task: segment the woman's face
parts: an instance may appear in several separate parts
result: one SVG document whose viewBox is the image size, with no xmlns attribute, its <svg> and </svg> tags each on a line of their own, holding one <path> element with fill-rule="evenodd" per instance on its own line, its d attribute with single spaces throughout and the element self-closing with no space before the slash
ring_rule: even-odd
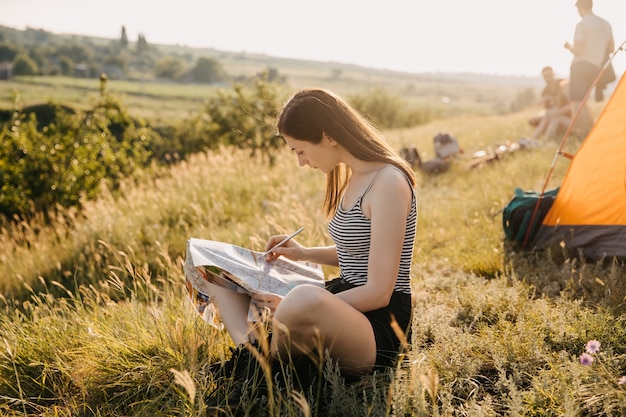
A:
<svg viewBox="0 0 626 417">
<path fill-rule="evenodd" d="M 324 135 L 320 143 L 316 144 L 307 141 L 299 140 L 287 135 L 284 135 L 285 142 L 296 155 L 300 166 L 307 165 L 312 168 L 317 169 L 324 173 L 332 171 L 338 163 L 336 152 L 337 143 L 333 140 Z"/>
</svg>

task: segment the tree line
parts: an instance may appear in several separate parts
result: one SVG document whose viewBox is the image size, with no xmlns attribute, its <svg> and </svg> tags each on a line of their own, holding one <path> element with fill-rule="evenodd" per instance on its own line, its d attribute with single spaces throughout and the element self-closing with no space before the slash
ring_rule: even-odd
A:
<svg viewBox="0 0 626 417">
<path fill-rule="evenodd" d="M 109 78 L 138 79 L 150 78 L 200 83 L 216 83 L 228 81 L 228 76 L 220 63 L 216 59 L 207 57 L 194 57 L 190 52 L 165 52 L 159 46 L 150 44 L 145 35 L 140 33 L 135 42 L 130 42 L 124 25 L 118 39 L 103 40 L 91 37 L 74 35 L 59 35 L 40 29 L 29 28 L 21 30 L 0 26 L 0 79 L 9 79 L 14 76 L 27 75 L 59 75 L 97 78 L 104 72 Z"/>
</svg>

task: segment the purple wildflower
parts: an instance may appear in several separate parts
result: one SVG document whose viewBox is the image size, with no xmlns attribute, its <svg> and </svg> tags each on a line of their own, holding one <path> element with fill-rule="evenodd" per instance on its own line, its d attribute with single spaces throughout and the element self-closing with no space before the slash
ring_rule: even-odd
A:
<svg viewBox="0 0 626 417">
<path fill-rule="evenodd" d="M 618 384 L 618 385 L 622 385 L 626 384 L 626 375 L 624 376 L 623 376 L 619 379 Z"/>
<path fill-rule="evenodd" d="M 583 353 L 580 357 L 580 363 L 585 366 L 591 365 L 593 361 L 593 357 L 589 354 L 587 353 Z"/>
<path fill-rule="evenodd" d="M 585 349 L 587 353 L 592 354 L 597 353 L 600 349 L 601 344 L 599 341 L 595 340 L 589 340 L 586 344 Z"/>
</svg>

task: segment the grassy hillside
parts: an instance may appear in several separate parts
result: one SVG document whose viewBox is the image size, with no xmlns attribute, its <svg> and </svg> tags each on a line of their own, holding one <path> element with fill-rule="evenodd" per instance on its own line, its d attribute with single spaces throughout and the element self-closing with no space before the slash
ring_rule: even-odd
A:
<svg viewBox="0 0 626 417">
<path fill-rule="evenodd" d="M 316 171 L 300 167 L 286 148 L 272 169 L 241 151 L 224 149 L 197 155 L 142 182 L 126 185 L 119 197 L 106 196 L 86 204 L 82 212 L 67 212 L 47 224 L 39 220 L 7 226 L 0 231 L 0 290 L 1 294 L 0 336 L 5 343 L 0 353 L 0 411 L 9 416 L 85 416 L 206 415 L 206 399 L 215 384 L 203 367 L 225 354 L 231 343 L 226 334 L 210 327 L 197 316 L 186 298 L 182 268 L 186 239 L 196 237 L 225 241 L 260 250 L 269 234 L 305 227 L 300 239 L 305 244 L 327 244 L 326 220 L 320 212 L 325 179 Z M 493 415 L 618 415 L 625 412 L 626 390 L 619 382 L 626 371 L 626 325 L 623 314 L 623 266 L 616 264 L 580 264 L 576 259 L 558 260 L 560 253 L 529 257 L 507 251 L 503 244 L 500 211 L 512 195 L 514 187 L 541 189 L 556 148 L 556 143 L 517 153 L 476 169 L 467 169 L 472 153 L 528 135 L 527 112 L 509 115 L 459 115 L 414 128 L 386 131 L 395 148 L 414 143 L 428 160 L 433 155 L 432 138 L 438 131 L 449 131 L 457 137 L 466 151 L 447 172 L 437 176 L 420 175 L 419 217 L 412 276 L 415 293 L 415 314 L 410 348 L 398 370 L 347 385 L 329 370 L 333 388 L 324 402 L 326 415 L 422 415 L 478 416 Z M 307 407 L 315 411 L 321 403 L 303 403 L 283 392 L 274 397 L 276 415 L 307 415 Z M 589 340 L 601 341 L 601 350 L 590 355 L 594 363 L 584 366 L 579 360 Z M 568 164 L 559 160 L 550 186 L 559 184 Z M 572 137 L 566 147 L 573 152 L 581 141 Z M 337 271 L 325 270 L 329 278 Z"/>
<path fill-rule="evenodd" d="M 208 50 L 194 51 L 220 59 L 229 73 L 246 77 L 273 66 L 288 79 L 284 91 L 312 85 L 330 88 L 346 96 L 381 89 L 409 103 L 437 110 L 438 118 L 420 126 L 384 131 L 395 149 L 414 144 L 426 161 L 434 156 L 433 137 L 441 131 L 455 135 L 465 152 L 441 175 L 420 174 L 418 192 L 419 215 L 412 274 L 415 307 L 412 334 L 398 369 L 348 384 L 327 368 L 330 387 L 323 398 L 276 391 L 272 404 L 275 416 L 387 416 L 593 416 L 626 415 L 626 338 L 624 265 L 610 262 L 584 262 L 554 252 L 532 255 L 512 251 L 504 244 L 500 211 L 512 197 L 514 188 L 541 190 L 558 146 L 554 141 L 513 153 L 493 162 L 469 169 L 474 152 L 491 150 L 533 133 L 526 120 L 536 109 L 511 112 L 511 105 L 523 90 L 535 87 L 537 80 L 457 74 L 402 74 L 335 63 L 310 62 Z M 182 267 L 187 239 L 194 237 L 224 241 L 260 250 L 269 235 L 306 228 L 298 238 L 304 244 L 330 244 L 321 208 L 325 182 L 320 172 L 299 167 L 293 154 L 284 148 L 272 168 L 246 151 L 224 148 L 194 155 L 187 160 L 125 182 L 115 196 L 105 190 L 99 199 L 86 202 L 81 210 L 66 210 L 46 220 L 44 216 L 0 226 L 0 414 L 10 416 L 202 416 L 208 414 L 207 401 L 216 384 L 205 365 L 224 357 L 232 343 L 226 333 L 207 325 L 188 303 Z M 183 120 L 223 86 L 211 86 L 111 80 L 107 90 L 121 97 L 132 115 L 161 125 Z M 0 83 L 0 108 L 54 101 L 82 108 L 99 95 L 99 81 L 57 77 L 26 77 Z M 548 187 L 559 185 L 569 162 L 559 157 Z M 572 136 L 564 149 L 573 154 L 582 141 Z M 592 103 L 596 115 L 603 103 Z M 338 272 L 328 267 L 327 279 Z"/>
</svg>

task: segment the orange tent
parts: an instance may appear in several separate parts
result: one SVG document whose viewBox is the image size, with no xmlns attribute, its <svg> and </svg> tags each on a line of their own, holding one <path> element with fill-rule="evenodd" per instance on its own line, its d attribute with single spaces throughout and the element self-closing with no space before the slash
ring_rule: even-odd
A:
<svg viewBox="0 0 626 417">
<path fill-rule="evenodd" d="M 626 76 L 622 76 L 612 95 L 592 129 L 573 158 L 552 206 L 546 215 L 532 243 L 535 247 L 540 249 L 559 244 L 563 245 L 572 256 L 582 255 L 587 258 L 616 257 L 626 259 Z"/>
</svg>

